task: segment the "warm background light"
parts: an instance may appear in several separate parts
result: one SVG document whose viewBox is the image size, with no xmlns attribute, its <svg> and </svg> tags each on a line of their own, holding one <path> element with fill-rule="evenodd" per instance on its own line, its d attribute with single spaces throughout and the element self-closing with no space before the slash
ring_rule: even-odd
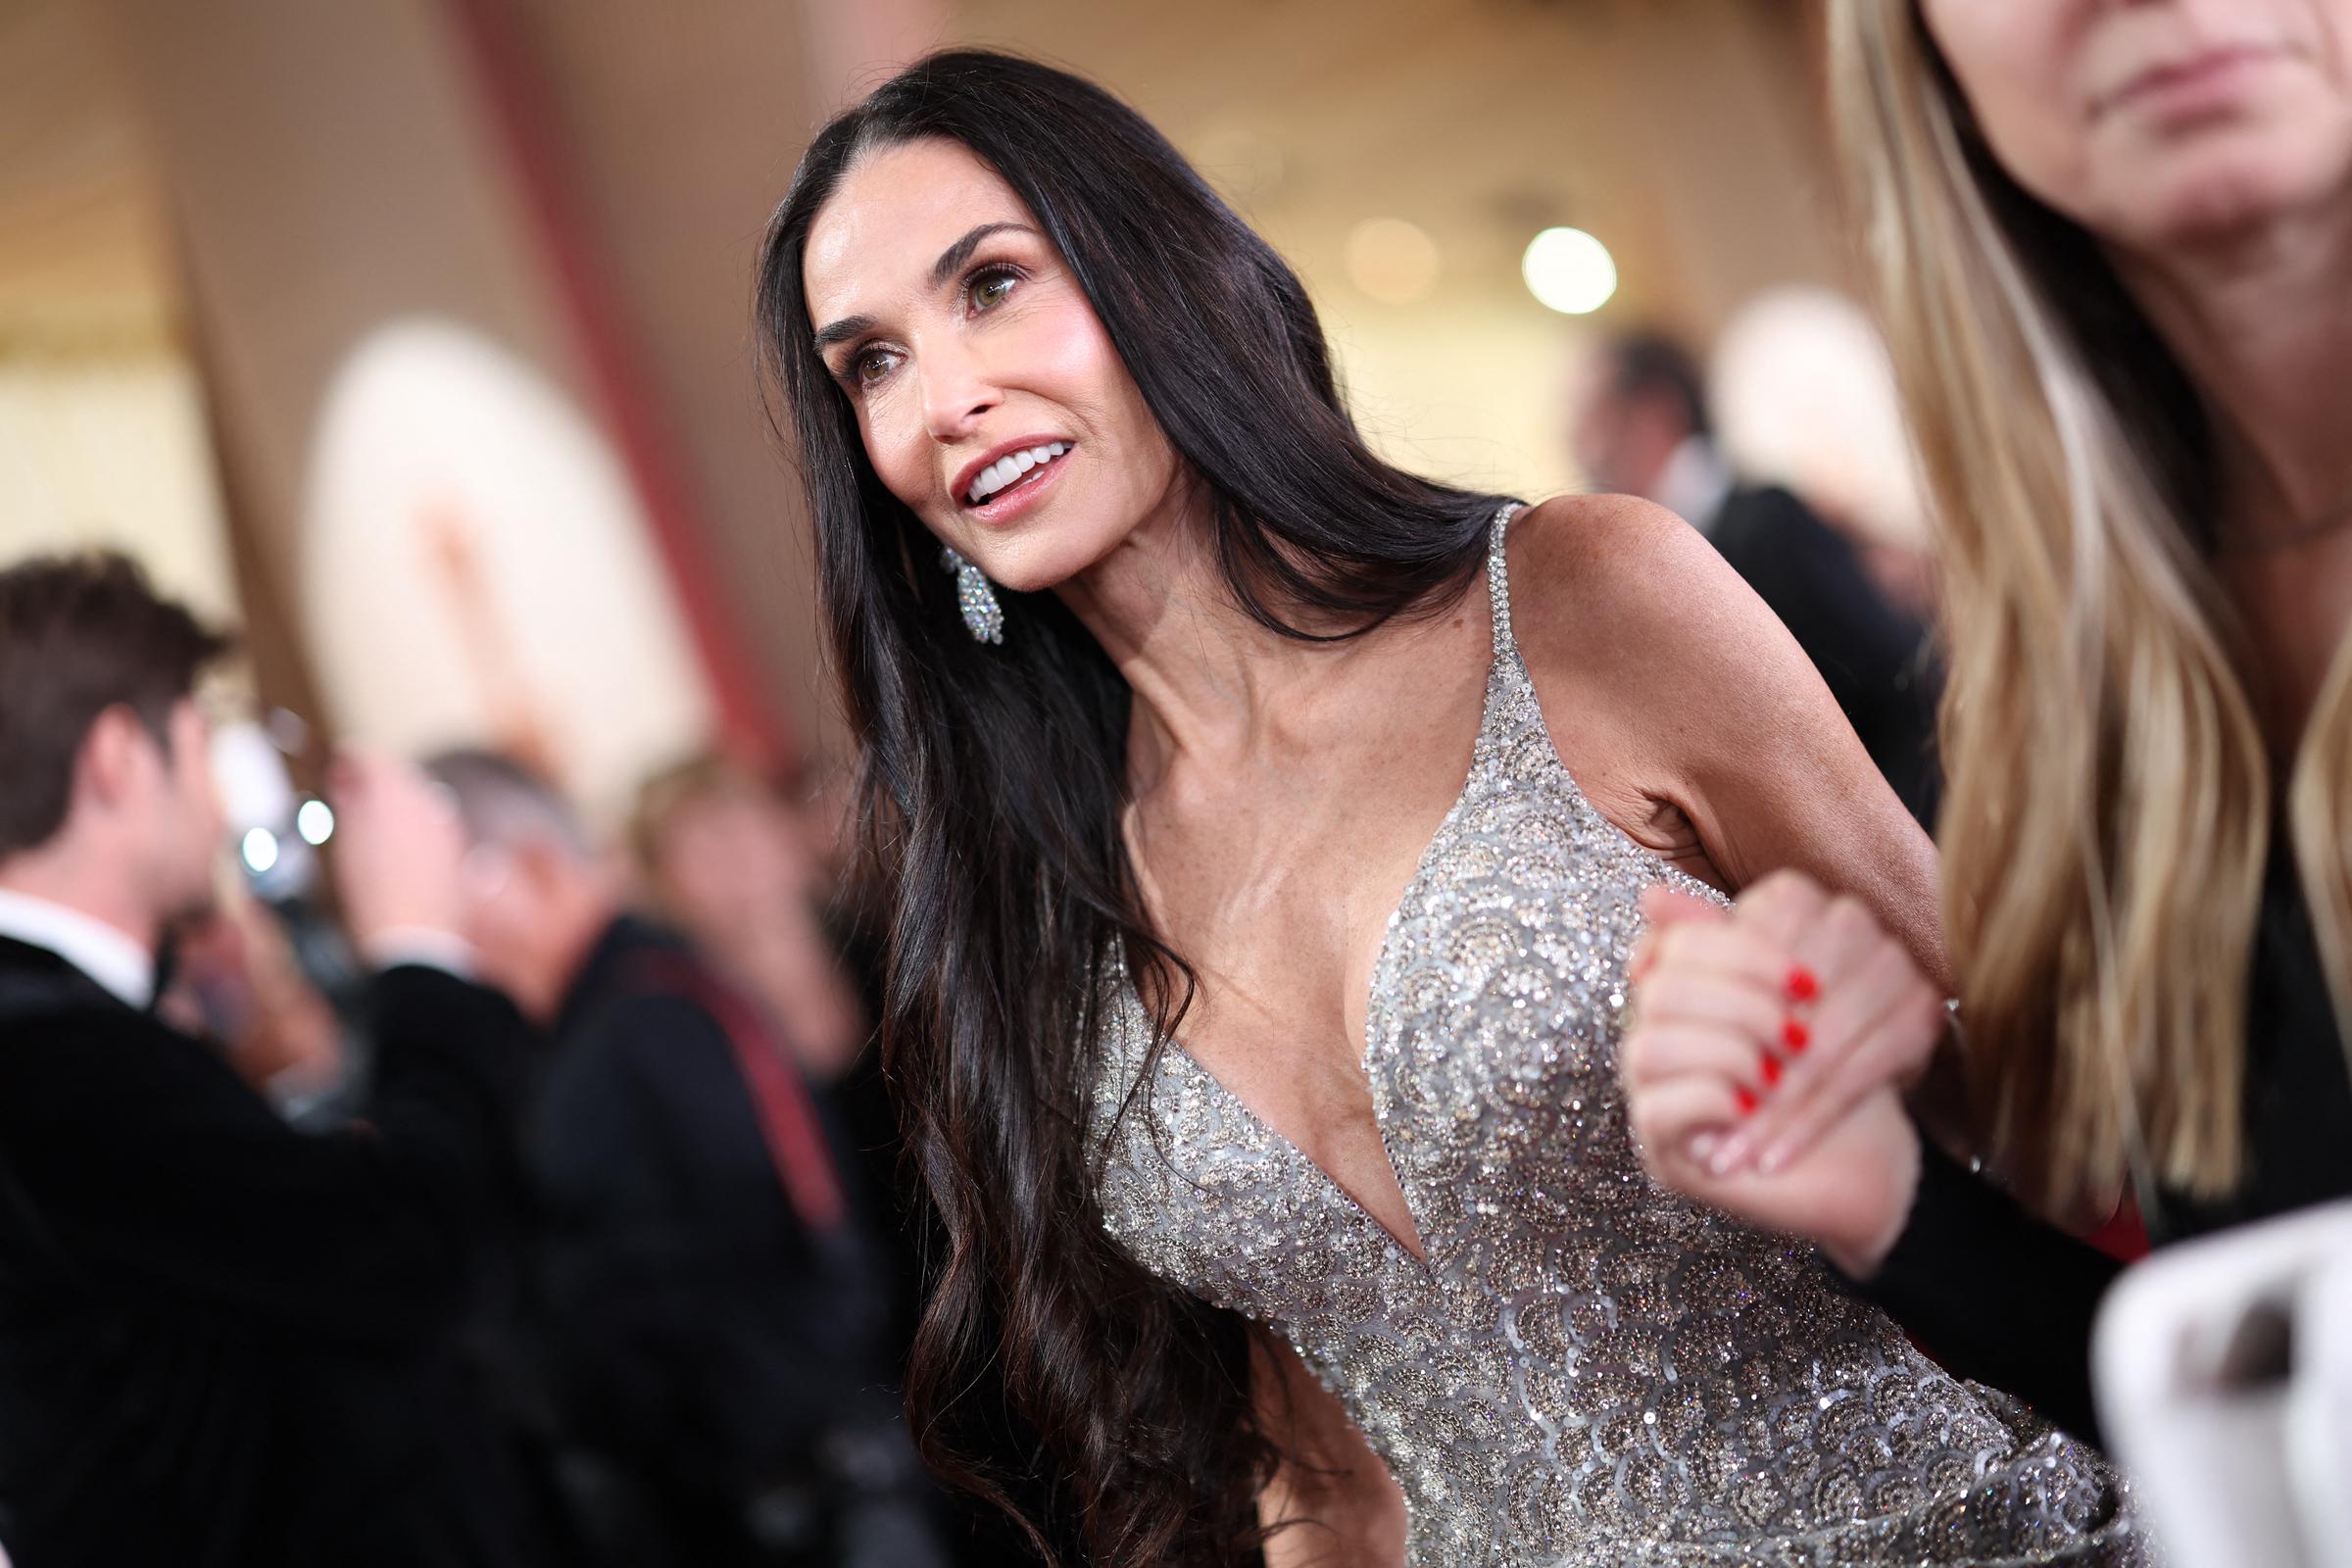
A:
<svg viewBox="0 0 2352 1568">
<path fill-rule="evenodd" d="M 1662 326 L 1704 352 L 1744 301 L 1775 285 L 1847 283 L 1815 77 L 1818 7 L 1688 1 L 1200 0 L 1189 7 L 1086 4 L 1084 0 L 883 0 L 680 7 L 574 6 L 548 0 L 243 0 L 224 8 L 20 0 L 0 9 L 0 100 L 18 113 L 0 172 L 0 558 L 101 543 L 130 547 L 211 618 L 246 626 L 259 707 L 305 713 L 318 745 L 492 739 L 436 682 L 469 683 L 431 648 L 389 643 L 368 603 L 353 611 L 435 712 L 386 727 L 334 615 L 313 602 L 406 598 L 424 629 L 439 612 L 408 559 L 372 578 L 360 557 L 328 568 L 317 479 L 345 430 L 330 404 L 374 332 L 418 317 L 453 324 L 515 360 L 607 449 L 591 466 L 646 496 L 622 527 L 524 528 L 529 571 L 513 569 L 507 516 L 563 514 L 547 485 L 492 507 L 482 469 L 535 468 L 544 444 L 485 431 L 416 506 L 468 503 L 483 605 L 515 656 L 475 661 L 551 713 L 573 671 L 617 669 L 591 715 L 652 715 L 644 728 L 535 718 L 553 753 L 609 783 L 656 763 L 710 719 L 717 680 L 773 720 L 785 750 L 846 756 L 844 722 L 822 653 L 806 512 L 747 365 L 748 286 L 763 224 L 811 127 L 925 48 L 961 43 L 1046 53 L 1135 103 L 1298 272 L 1328 333 L 1334 374 L 1376 452 L 1418 472 L 1534 499 L 1577 484 L 1562 406 L 1571 366 L 1600 323 Z M 1566 221 L 1605 238 L 1622 280 L 1599 317 L 1564 317 L 1537 302 L 1520 271 L 1531 235 Z M 608 567 L 689 634 L 632 665 L 601 613 L 538 613 Z M 411 546 L 415 520 L 362 477 L 353 504 Z M 506 104 L 483 36 L 505 30 L 523 85 Z M 276 817 L 282 868 L 310 848 Z M 660 551 L 607 540 L 647 535 L 661 515 Z"/>
<path fill-rule="evenodd" d="M 1567 315 L 1584 315 L 1598 309 L 1615 293 L 1618 280 L 1616 266 L 1605 245 L 1590 233 L 1571 227 L 1552 227 L 1540 232 L 1529 245 L 1522 261 L 1522 275 L 1535 298 L 1550 309 Z"/>
<path fill-rule="evenodd" d="M 1437 244 L 1425 230 L 1410 221 L 1393 218 L 1374 218 L 1358 223 L 1349 232 L 1344 245 L 1344 261 L 1349 280 L 1366 296 L 1386 304 L 1406 305 L 1426 297 L 1437 283 L 1442 264 Z"/>
</svg>

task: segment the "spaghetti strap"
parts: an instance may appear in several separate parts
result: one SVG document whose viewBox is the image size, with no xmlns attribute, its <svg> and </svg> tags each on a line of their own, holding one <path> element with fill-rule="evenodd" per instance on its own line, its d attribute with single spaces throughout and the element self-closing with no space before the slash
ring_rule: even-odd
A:
<svg viewBox="0 0 2352 1568">
<path fill-rule="evenodd" d="M 1519 507 L 1518 502 L 1507 502 L 1497 511 L 1491 525 L 1488 572 L 1492 604 L 1494 659 L 1498 662 L 1517 651 L 1511 623 L 1505 549 L 1506 528 Z"/>
</svg>

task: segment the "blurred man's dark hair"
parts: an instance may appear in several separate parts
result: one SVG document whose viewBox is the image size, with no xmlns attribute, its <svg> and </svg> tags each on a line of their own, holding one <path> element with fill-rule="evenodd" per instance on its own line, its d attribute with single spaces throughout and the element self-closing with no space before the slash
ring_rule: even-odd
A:
<svg viewBox="0 0 2352 1568">
<path fill-rule="evenodd" d="M 69 811 L 76 756 L 98 715 L 117 705 L 131 709 L 169 753 L 171 710 L 192 692 L 202 670 L 230 647 L 228 638 L 204 626 L 184 607 L 156 595 L 138 564 L 118 553 L 40 557 L 0 571 L 0 858 L 42 845 L 60 830 Z"/>
<path fill-rule="evenodd" d="M 1690 433 L 1711 439 L 1713 433 L 1702 375 L 1694 358 L 1672 338 L 1655 330 L 1628 332 L 1612 342 L 1608 350 L 1612 390 L 1619 399 L 1657 398 L 1671 403 L 1688 422 Z"/>
</svg>

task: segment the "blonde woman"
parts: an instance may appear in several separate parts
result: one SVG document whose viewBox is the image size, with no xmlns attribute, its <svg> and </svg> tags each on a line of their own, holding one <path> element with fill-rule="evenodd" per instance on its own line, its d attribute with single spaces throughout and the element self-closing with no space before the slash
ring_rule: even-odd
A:
<svg viewBox="0 0 2352 1568">
<path fill-rule="evenodd" d="M 2352 0 L 1840 0 L 1833 9 L 1834 82 L 1890 334 L 1943 528 L 1954 658 L 1945 717 L 1944 910 L 1959 986 L 1978 1149 L 2021 1200 L 2054 1219 L 2095 1214 L 2131 1184 L 2159 1242 L 2352 1192 L 2352 1097 L 2338 1021 L 2352 1002 L 2352 664 L 2340 649 L 2352 599 Z M 1920 1139 L 1899 1099 L 1942 1028 L 1916 966 L 1859 906 L 1788 876 L 1752 888 L 1729 916 L 1663 901 L 1622 1060 L 1635 1124 L 1654 1175 L 1740 1217 L 1812 1238 L 1955 1368 L 2009 1387 L 2087 1434 L 2086 1335 L 2112 1269 Z"/>
</svg>

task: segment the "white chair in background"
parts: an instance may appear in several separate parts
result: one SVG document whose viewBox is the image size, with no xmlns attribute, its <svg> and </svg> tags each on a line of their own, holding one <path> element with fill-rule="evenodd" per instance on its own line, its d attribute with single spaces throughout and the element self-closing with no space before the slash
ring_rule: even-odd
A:
<svg viewBox="0 0 2352 1568">
<path fill-rule="evenodd" d="M 2352 1568 L 2352 1202 L 2346 1200 L 2171 1248 L 2126 1273 L 2103 1306 L 2093 1346 L 2094 1389 L 2109 1443 L 2173 1568 Z"/>
</svg>

